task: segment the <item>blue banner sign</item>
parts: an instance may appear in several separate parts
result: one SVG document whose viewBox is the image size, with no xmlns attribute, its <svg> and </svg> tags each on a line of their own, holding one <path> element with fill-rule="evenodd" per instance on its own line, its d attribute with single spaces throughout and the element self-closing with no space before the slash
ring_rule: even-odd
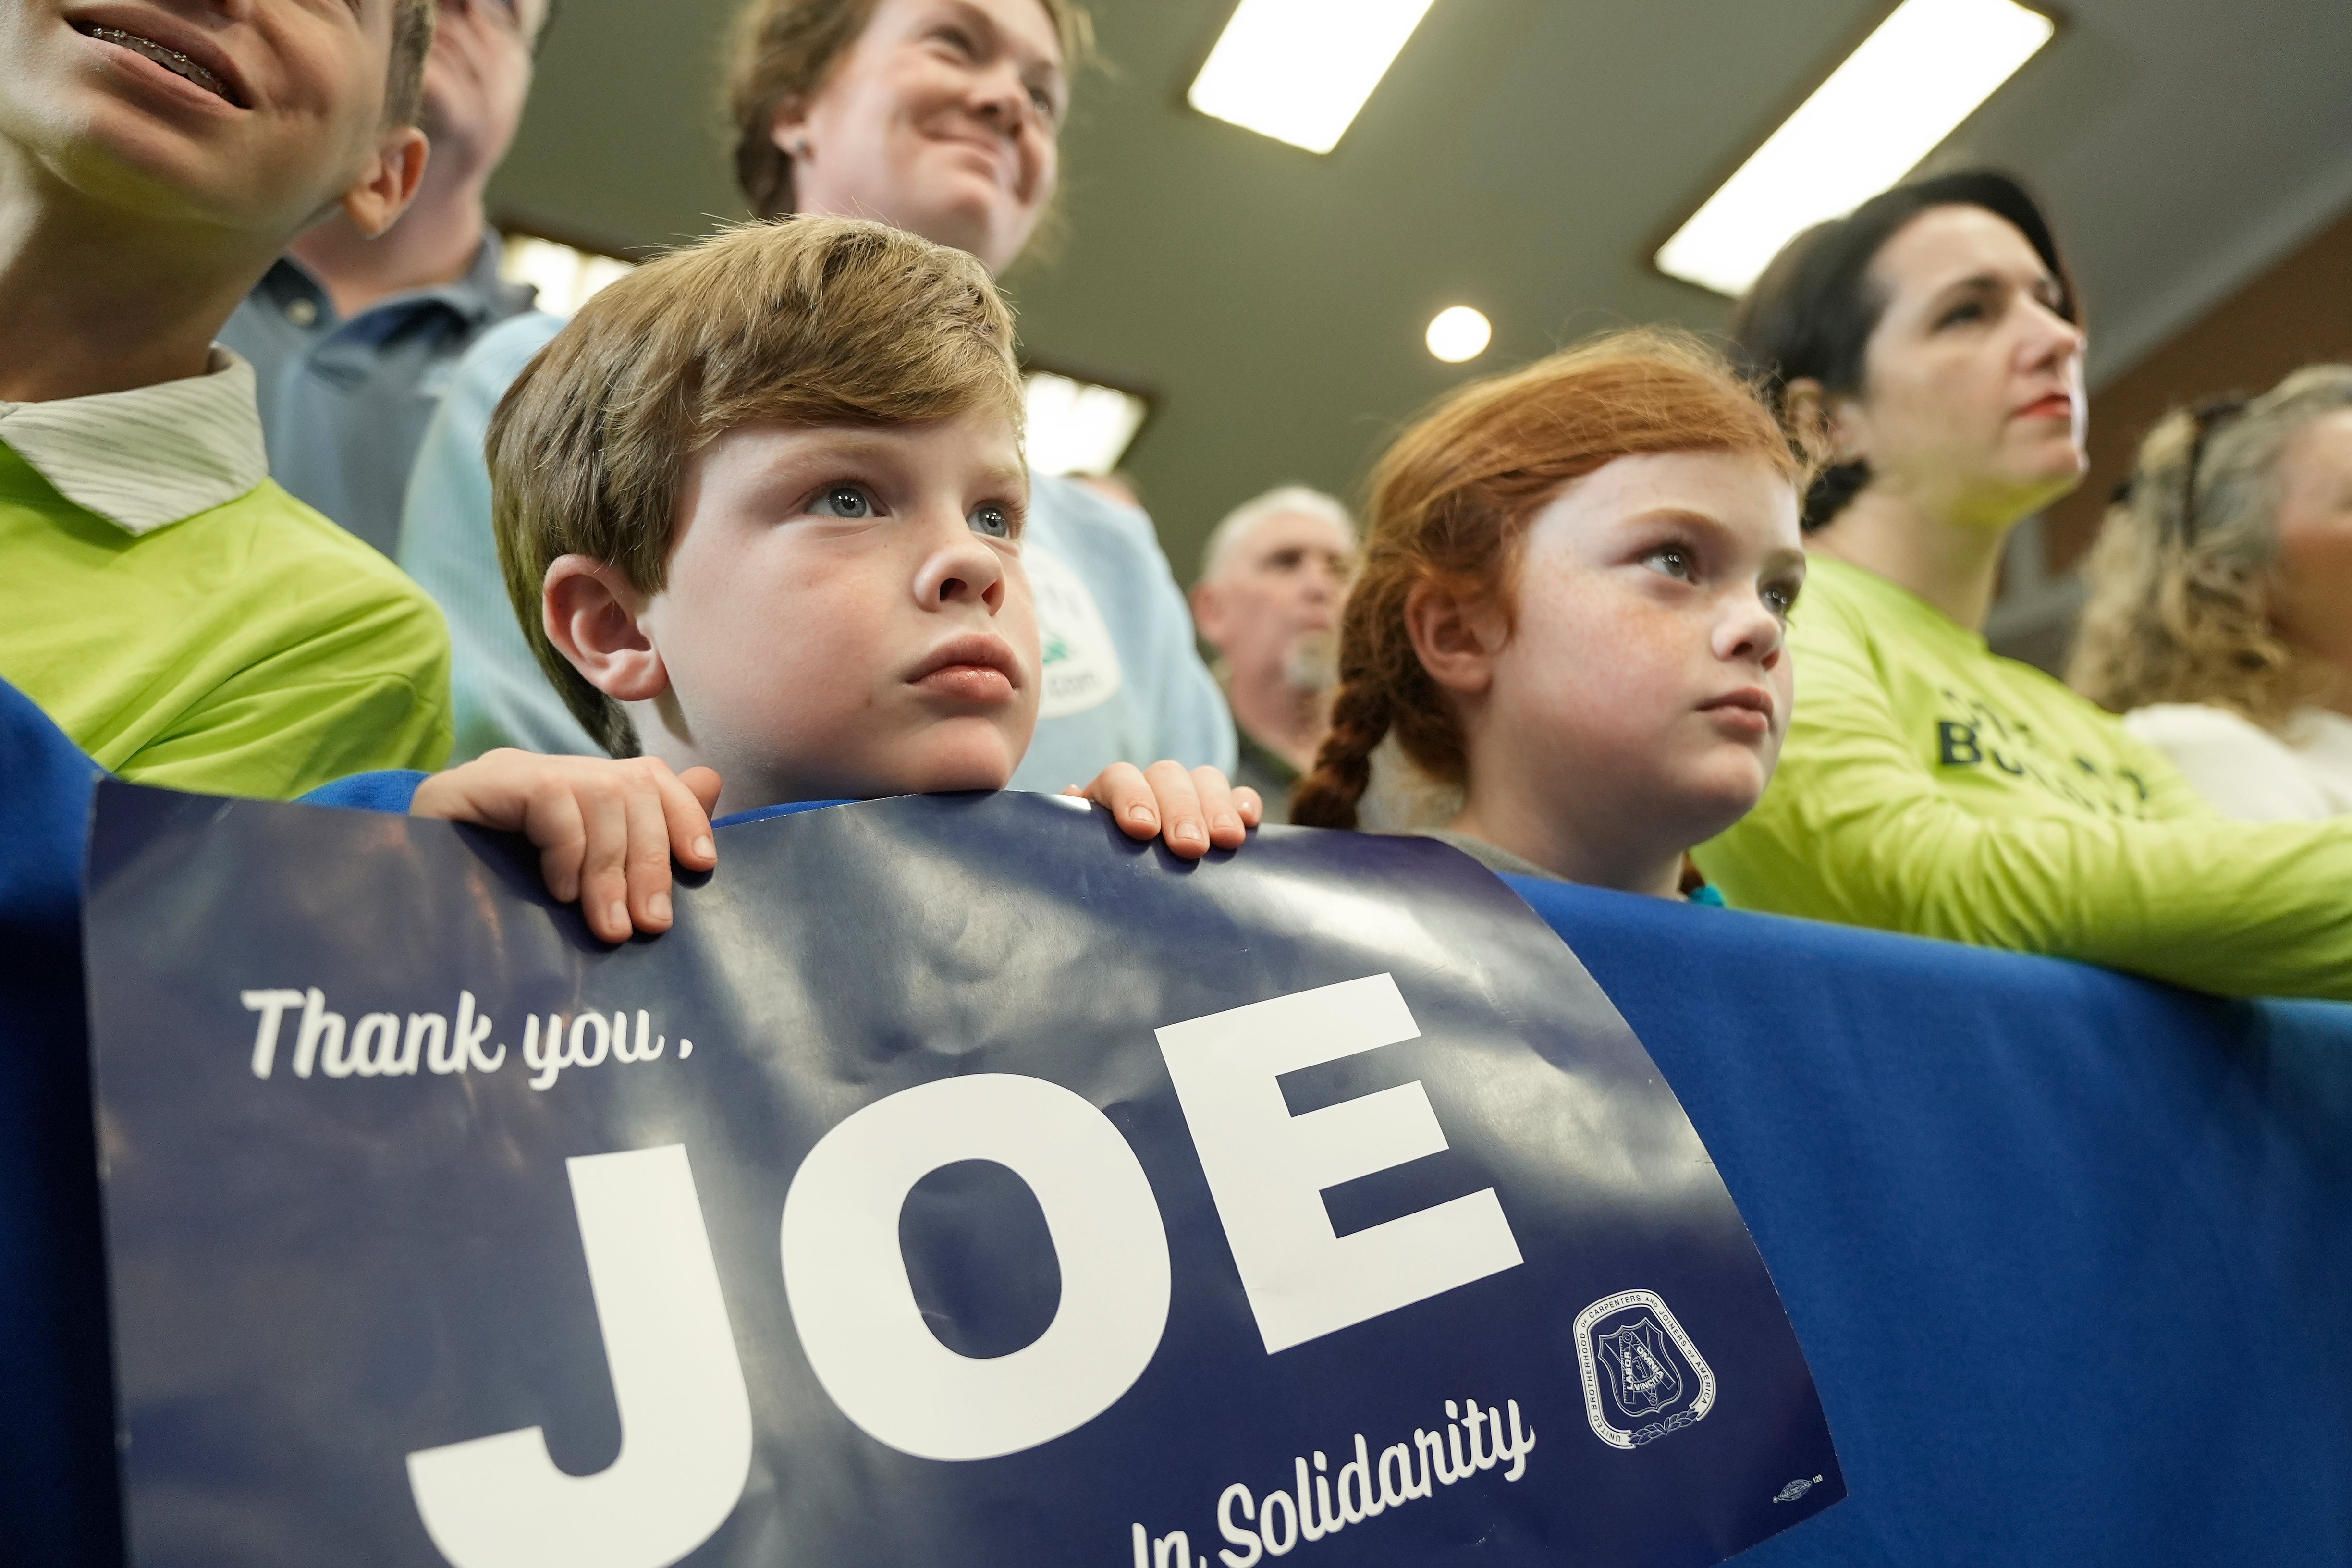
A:
<svg viewBox="0 0 2352 1568">
<path fill-rule="evenodd" d="M 678 892 L 673 931 L 607 951 L 541 891 L 531 857 L 498 837 L 395 816 L 194 797 L 108 783 L 97 804 L 86 918 L 131 1541 L 139 1568 L 217 1563 L 603 1568 L 800 1563 L 1167 1568 L 1373 1565 L 1710 1564 L 1830 1505 L 1844 1489 L 1809 1371 L 1762 1263 L 1693 1129 L 1629 1028 L 1568 950 L 1499 880 L 1439 843 L 1277 829 L 1191 868 L 1049 796 L 915 797 L 817 810 L 726 829 L 717 874 Z"/>
</svg>

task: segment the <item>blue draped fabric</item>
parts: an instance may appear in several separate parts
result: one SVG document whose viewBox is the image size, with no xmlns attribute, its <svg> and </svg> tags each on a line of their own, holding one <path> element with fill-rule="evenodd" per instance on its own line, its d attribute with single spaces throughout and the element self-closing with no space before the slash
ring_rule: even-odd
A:
<svg viewBox="0 0 2352 1568">
<path fill-rule="evenodd" d="M 1762 1565 L 2352 1562 L 2352 1007 L 2219 1002 L 2076 965 L 1507 878 L 1569 942 L 1630 1021 L 1687 1108 L 1763 1250 L 1811 1362 L 1853 1494 L 1847 1502 L 1741 1559 Z M 95 1164 L 81 1013 L 79 883 L 93 766 L 22 696 L 0 685 L 0 1535 L 11 1563 L 120 1563 Z"/>
<path fill-rule="evenodd" d="M 1641 1037 L 1700 1131 L 1772 1271 L 1815 1373 L 1852 1492 L 1849 1501 L 1741 1559 L 1759 1565 L 2352 1562 L 2352 1006 L 2220 1001 L 2080 965 L 1765 916 L 1736 915 L 1507 877 L 1576 951 Z"/>
<path fill-rule="evenodd" d="M 98 769 L 26 697 L 0 681 L 0 1560 L 28 1564 L 110 1563 L 121 1561 L 121 1518 L 115 1489 L 113 1401 L 84 1008 L 79 910 L 83 849 Z"/>
</svg>

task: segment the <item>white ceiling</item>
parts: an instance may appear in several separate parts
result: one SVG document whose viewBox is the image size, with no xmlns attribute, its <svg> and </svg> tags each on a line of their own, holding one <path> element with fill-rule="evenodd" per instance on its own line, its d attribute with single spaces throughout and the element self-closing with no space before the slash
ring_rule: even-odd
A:
<svg viewBox="0 0 2352 1568">
<path fill-rule="evenodd" d="M 1065 143 L 1066 233 L 1055 256 L 1026 260 L 1006 279 L 1034 356 L 1155 392 L 1160 410 L 1129 457 L 1181 574 L 1221 510 L 1274 483 L 1299 479 L 1349 495 L 1397 424 L 1444 388 L 1610 324 L 1660 320 L 1717 331 L 1728 304 L 1650 269 L 1654 248 L 1892 6 L 1884 0 L 1439 0 L 1344 141 L 1318 158 L 1189 111 L 1181 94 L 1232 8 L 1232 0 L 1094 0 L 1110 71 L 1086 78 Z M 2083 0 L 2065 8 L 2059 36 L 1933 160 L 1992 161 L 2021 172 L 2047 196 L 2092 310 L 2095 381 L 2116 374 L 2352 203 L 2352 0 Z M 523 136 L 492 193 L 499 206 L 591 238 L 635 247 L 676 242 L 740 214 L 712 102 L 728 0 L 564 0 Z M 1472 303 L 1495 321 L 1494 344 L 1470 365 L 1441 366 L 1421 343 L 1429 317 L 1451 303 Z"/>
</svg>

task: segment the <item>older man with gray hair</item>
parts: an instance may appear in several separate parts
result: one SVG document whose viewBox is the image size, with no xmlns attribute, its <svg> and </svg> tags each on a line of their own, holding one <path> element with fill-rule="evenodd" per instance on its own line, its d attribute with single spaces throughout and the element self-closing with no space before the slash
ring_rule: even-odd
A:
<svg viewBox="0 0 2352 1568">
<path fill-rule="evenodd" d="M 1302 486 L 1285 486 L 1236 507 L 1211 533 L 1191 601 L 1199 635 L 1219 654 L 1218 671 L 1235 721 L 1240 759 L 1233 781 L 1255 787 L 1265 800 L 1269 820 L 1286 820 L 1289 789 L 1311 763 L 1328 723 L 1328 697 L 1335 681 L 1338 620 L 1358 544 L 1355 525 L 1340 501 Z"/>
</svg>

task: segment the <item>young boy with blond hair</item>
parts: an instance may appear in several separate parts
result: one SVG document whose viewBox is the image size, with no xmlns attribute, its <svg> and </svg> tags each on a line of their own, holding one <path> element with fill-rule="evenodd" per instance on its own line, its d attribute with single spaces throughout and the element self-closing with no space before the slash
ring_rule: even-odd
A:
<svg viewBox="0 0 2352 1568">
<path fill-rule="evenodd" d="M 97 762 L 125 778 L 225 794 L 289 796 L 358 768 L 438 763 L 449 747 L 446 631 L 430 601 L 381 557 L 269 482 L 250 368 L 211 340 L 293 236 L 332 211 L 380 234 L 406 206 L 425 161 L 417 92 L 432 27 L 431 0 L 247 0 L 236 6 L 168 7 L 144 0 L 0 0 L 0 573 L 9 583 L 9 615 L 0 622 L 0 675 L 36 701 Z"/>
<path fill-rule="evenodd" d="M 874 222 L 807 217 L 742 227 L 647 265 L 597 295 L 525 370 L 498 410 L 488 442 L 499 551 L 510 599 L 537 658 L 574 714 L 619 762 L 499 751 L 417 784 L 409 810 L 529 833 L 557 897 L 581 899 L 589 926 L 608 940 L 667 927 L 670 858 L 704 869 L 716 856 L 706 816 L 809 801 L 1005 787 L 1038 717 L 1041 658 L 1035 611 L 1020 550 L 1028 492 L 1012 317 L 973 258 Z M 1239 846 L 1262 804 L 1213 770 L 1108 768 L 1085 790 L 1138 839 L 1160 836 L 1180 857 Z"/>
</svg>

